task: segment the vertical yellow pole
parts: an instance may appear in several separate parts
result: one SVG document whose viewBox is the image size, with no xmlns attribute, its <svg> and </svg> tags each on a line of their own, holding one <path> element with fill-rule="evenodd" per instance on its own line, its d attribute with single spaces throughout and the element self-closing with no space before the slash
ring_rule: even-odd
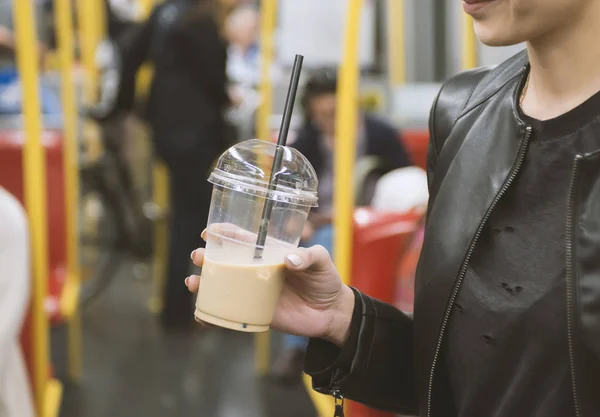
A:
<svg viewBox="0 0 600 417">
<path fill-rule="evenodd" d="M 78 303 L 80 276 L 78 244 L 79 191 L 78 146 L 78 129 L 76 91 L 73 81 L 74 55 L 74 39 L 73 16 L 70 0 L 55 0 L 55 18 L 58 40 L 58 56 L 61 75 L 62 102 L 64 125 L 63 156 L 65 192 L 67 254 L 67 279 L 60 302 L 61 314 L 68 319 L 69 373 L 73 380 L 78 380 L 81 376 L 81 333 Z"/>
<path fill-rule="evenodd" d="M 360 30 L 360 18 L 364 0 L 349 0 L 344 39 L 345 39 L 343 61 L 339 69 L 337 96 L 336 147 L 334 158 L 334 171 L 335 185 L 334 200 L 335 214 L 334 223 L 335 233 L 334 252 L 336 266 L 344 283 L 349 284 L 351 279 L 353 233 L 354 189 L 353 185 L 354 168 L 356 156 L 356 138 L 358 130 L 359 78 L 358 46 Z M 333 414 L 334 405 L 332 399 L 318 394 L 312 390 L 310 378 L 306 377 L 305 382 L 311 397 L 320 417 L 326 417 Z"/>
<path fill-rule="evenodd" d="M 261 62 L 260 98 L 261 104 L 258 110 L 256 130 L 258 139 L 270 141 L 270 118 L 272 113 L 273 101 L 273 89 L 271 71 L 275 55 L 275 32 L 277 20 L 277 12 L 278 0 L 263 0 L 261 3 L 261 17 L 260 40 Z M 265 375 L 269 372 L 270 364 L 270 333 L 260 333 L 255 336 L 255 362 L 256 370 L 259 375 Z"/>
<path fill-rule="evenodd" d="M 364 0 L 349 0 L 349 8 L 346 25 L 343 61 L 339 70 L 337 95 L 336 148 L 334 163 L 335 190 L 334 197 L 335 216 L 334 221 L 335 235 L 334 250 L 336 266 L 344 282 L 350 284 L 352 259 L 354 193 L 353 178 L 356 155 L 356 140 L 358 125 L 359 71 L 358 48 L 361 12 Z"/>
<path fill-rule="evenodd" d="M 23 154 L 25 201 L 28 213 L 32 255 L 32 273 L 33 283 L 31 308 L 32 342 L 33 355 L 32 360 L 33 389 L 38 415 L 46 417 L 49 402 L 59 403 L 53 398 L 56 390 L 51 388 L 49 377 L 49 327 L 48 318 L 44 308 L 44 304 L 47 293 L 48 267 L 48 247 L 45 166 L 44 152 L 41 140 L 42 127 L 41 108 L 39 96 L 39 54 L 35 26 L 34 3 L 30 1 L 15 1 L 13 5 L 13 15 L 16 37 L 17 63 L 22 90 L 25 138 Z"/>
<path fill-rule="evenodd" d="M 153 293 L 150 299 L 149 304 L 150 311 L 157 314 L 161 312 L 163 307 L 162 298 L 166 277 L 168 253 L 169 247 L 169 226 L 168 217 L 161 215 L 154 225 L 154 247 L 153 270 Z M 152 181 L 153 203 L 158 207 L 161 214 L 168 213 L 169 207 L 170 192 L 169 185 L 169 174 L 166 166 L 160 160 L 155 160 L 153 164 L 152 173 Z M 153 73 L 152 67 L 145 63 L 138 73 L 136 84 L 136 93 L 146 95 L 149 88 Z M 161 0 L 139 0 L 141 5 L 141 20 L 147 19 L 150 15 L 155 4 Z"/>
<path fill-rule="evenodd" d="M 150 311 L 157 314 L 161 312 L 163 307 L 162 296 L 166 279 L 169 244 L 169 226 L 168 217 L 162 215 L 154 222 L 154 246 L 153 269 L 153 293 L 150 299 L 149 305 Z M 153 163 L 152 178 L 153 203 L 158 207 L 161 214 L 168 213 L 169 203 L 169 174 L 166 165 L 157 160 Z"/>
<path fill-rule="evenodd" d="M 389 83 L 393 87 L 401 86 L 406 83 L 406 59 L 405 36 L 405 7 L 404 0 L 387 0 L 387 12 L 388 62 Z"/>
<path fill-rule="evenodd" d="M 277 0 L 263 0 L 261 3 L 261 16 L 260 20 L 261 24 L 260 35 L 261 67 L 260 94 L 261 105 L 258 111 L 256 124 L 257 138 L 264 140 L 270 140 L 270 127 L 269 123 L 272 112 L 273 102 L 273 89 L 271 71 L 275 55 L 275 32 L 277 20 Z"/>
<path fill-rule="evenodd" d="M 78 13 L 80 45 L 82 61 L 85 72 L 85 83 L 84 98 L 87 103 L 92 103 L 96 101 L 98 96 L 98 79 L 99 75 L 95 63 L 95 56 L 97 47 L 105 35 L 106 27 L 106 18 L 103 0 L 78 0 Z M 87 121 L 84 127 L 84 134 L 87 145 L 87 154 L 90 159 L 95 160 L 101 155 L 102 149 L 98 128 L 94 123 Z"/>
<path fill-rule="evenodd" d="M 147 18 L 150 14 L 155 3 L 155 0 L 139 0 L 139 2 L 141 10 L 141 16 L 140 16 L 142 19 Z"/>
<path fill-rule="evenodd" d="M 139 95 L 145 96 L 149 89 L 153 74 L 153 69 L 150 65 L 146 64 L 139 70 L 136 82 L 136 93 Z M 138 0 L 140 7 L 140 14 L 139 19 L 142 21 L 149 17 L 155 4 L 163 0 Z"/>
<path fill-rule="evenodd" d="M 474 68 L 478 66 L 478 43 L 473 27 L 473 18 L 465 13 L 463 14 L 462 37 L 462 42 L 463 46 L 462 51 L 462 69 L 466 70 Z"/>
</svg>

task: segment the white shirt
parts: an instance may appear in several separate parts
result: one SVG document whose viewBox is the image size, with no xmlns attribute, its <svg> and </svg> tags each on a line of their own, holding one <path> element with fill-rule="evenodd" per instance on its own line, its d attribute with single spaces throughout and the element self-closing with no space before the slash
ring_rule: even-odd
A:
<svg viewBox="0 0 600 417">
<path fill-rule="evenodd" d="M 20 203 L 4 189 L 0 186 L 0 417 L 34 417 L 34 408 L 25 364 L 22 354 L 20 344 L 20 335 L 28 304 L 30 287 L 29 246 L 29 240 L 26 215 Z"/>
</svg>

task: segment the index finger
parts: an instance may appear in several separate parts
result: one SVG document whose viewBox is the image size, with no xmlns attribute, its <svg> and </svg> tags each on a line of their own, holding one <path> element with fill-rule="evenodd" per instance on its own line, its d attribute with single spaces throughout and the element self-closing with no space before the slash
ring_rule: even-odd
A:
<svg viewBox="0 0 600 417">
<path fill-rule="evenodd" d="M 202 267 L 204 261 L 204 257 L 205 249 L 203 248 L 199 248 L 195 250 L 191 253 L 191 258 L 194 264 L 199 267 Z"/>
</svg>

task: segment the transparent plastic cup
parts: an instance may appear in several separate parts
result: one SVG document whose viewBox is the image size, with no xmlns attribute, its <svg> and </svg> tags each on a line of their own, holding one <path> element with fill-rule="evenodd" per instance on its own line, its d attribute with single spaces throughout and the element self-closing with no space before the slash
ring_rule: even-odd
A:
<svg viewBox="0 0 600 417">
<path fill-rule="evenodd" d="M 226 151 L 220 158 L 208 180 L 214 185 L 207 228 L 205 257 L 195 311 L 196 319 L 222 327 L 245 332 L 263 332 L 269 330 L 284 282 L 284 258 L 290 251 L 297 247 L 310 210 L 317 205 L 317 191 L 318 181 L 314 169 L 303 155 L 293 148 L 281 147 L 283 156 L 281 167 L 275 174 L 276 186 L 268 188 L 274 158 L 278 145 L 255 139 L 237 144 Z M 269 218 L 265 244 L 257 247 L 257 239 L 265 205 L 270 199 L 273 208 Z"/>
</svg>

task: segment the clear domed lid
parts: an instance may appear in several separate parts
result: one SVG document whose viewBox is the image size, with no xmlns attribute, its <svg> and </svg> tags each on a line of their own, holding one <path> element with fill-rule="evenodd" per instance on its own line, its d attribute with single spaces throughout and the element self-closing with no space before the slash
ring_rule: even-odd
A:
<svg viewBox="0 0 600 417">
<path fill-rule="evenodd" d="M 269 189 L 269 184 L 274 158 L 278 145 L 263 140 L 253 139 L 236 144 L 223 153 L 219 159 L 215 169 L 209 177 L 211 183 L 231 189 L 277 201 L 293 204 L 313 207 L 317 206 L 317 197 L 318 179 L 314 169 L 307 159 L 300 152 L 293 148 L 285 146 L 281 147 L 284 152 L 280 169 L 275 173 L 276 185 L 273 189 Z"/>
</svg>

